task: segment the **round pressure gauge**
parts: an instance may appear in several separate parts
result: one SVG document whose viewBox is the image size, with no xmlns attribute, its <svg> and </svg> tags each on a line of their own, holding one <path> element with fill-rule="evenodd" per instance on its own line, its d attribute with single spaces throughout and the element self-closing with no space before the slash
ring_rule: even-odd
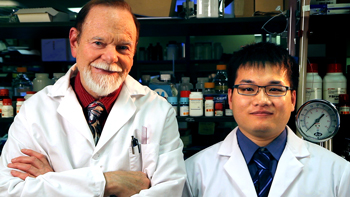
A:
<svg viewBox="0 0 350 197">
<path fill-rule="evenodd" d="M 305 102 L 298 110 L 295 119 L 296 123 L 296 127 L 299 132 L 306 140 L 317 143 L 326 141 L 330 139 L 338 132 L 340 124 L 340 117 L 338 112 L 336 108 L 333 104 L 328 101 L 319 99 L 315 99 Z"/>
</svg>

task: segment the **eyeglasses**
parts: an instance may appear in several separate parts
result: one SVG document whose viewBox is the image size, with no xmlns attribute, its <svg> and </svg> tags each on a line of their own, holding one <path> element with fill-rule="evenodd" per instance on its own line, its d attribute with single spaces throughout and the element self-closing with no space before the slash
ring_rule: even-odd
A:
<svg viewBox="0 0 350 197">
<path fill-rule="evenodd" d="M 250 84 L 237 84 L 239 85 L 234 85 L 233 88 L 236 88 L 238 93 L 238 94 L 243 95 L 249 96 L 253 96 L 258 94 L 260 88 L 264 88 L 265 89 L 265 93 L 269 96 L 276 97 L 280 97 L 285 96 L 288 90 L 291 90 L 291 88 L 287 86 L 277 85 L 273 85 L 261 86 Z"/>
</svg>

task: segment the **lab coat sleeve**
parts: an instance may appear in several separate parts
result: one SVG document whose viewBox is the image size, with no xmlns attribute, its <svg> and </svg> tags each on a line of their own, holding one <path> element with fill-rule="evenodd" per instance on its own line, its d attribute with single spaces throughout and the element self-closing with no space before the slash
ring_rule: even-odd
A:
<svg viewBox="0 0 350 197">
<path fill-rule="evenodd" d="M 151 182 L 151 188 L 142 191 L 138 194 L 132 197 L 150 196 L 155 197 L 161 196 L 174 197 L 181 197 L 183 188 L 185 182 L 186 174 L 185 166 L 182 152 L 183 148 L 183 144 L 179 136 L 178 126 L 175 114 L 175 110 L 173 108 L 169 108 L 167 115 L 166 120 L 163 126 L 162 134 L 160 137 L 159 152 L 156 165 L 156 169 L 150 178 Z"/>
<path fill-rule="evenodd" d="M 348 162 L 343 173 L 340 183 L 339 191 L 339 195 L 337 196 L 342 197 L 348 197 L 350 194 L 350 162 Z"/>
<path fill-rule="evenodd" d="M 105 181 L 103 173 L 98 167 L 87 167 L 59 172 L 50 172 L 35 178 L 28 177 L 23 181 L 22 179 L 12 176 L 10 171 L 14 169 L 7 168 L 7 164 L 14 158 L 23 155 L 20 150 L 24 148 L 31 149 L 47 156 L 45 152 L 32 137 L 29 132 L 30 128 L 24 116 L 23 117 L 20 112 L 15 118 L 14 123 L 10 126 L 8 139 L 2 151 L 2 154 L 0 160 L 0 196 L 48 196 L 71 196 L 75 194 L 79 194 L 79 196 L 103 196 L 105 184 Z"/>
</svg>

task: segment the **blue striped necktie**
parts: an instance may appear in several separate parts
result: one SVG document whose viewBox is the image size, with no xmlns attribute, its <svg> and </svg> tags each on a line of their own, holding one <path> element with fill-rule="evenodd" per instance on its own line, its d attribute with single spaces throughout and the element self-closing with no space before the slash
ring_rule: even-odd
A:
<svg viewBox="0 0 350 197">
<path fill-rule="evenodd" d="M 102 126 L 100 123 L 99 119 L 101 115 L 105 109 L 104 105 L 99 101 L 95 101 L 91 103 L 90 103 L 87 108 L 88 116 L 88 124 L 93 136 L 95 144 L 96 146 L 101 134 L 102 130 Z"/>
<path fill-rule="evenodd" d="M 253 160 L 256 165 L 258 170 L 257 171 L 253 178 L 253 181 L 258 197 L 267 197 L 271 186 L 272 180 L 272 174 L 270 170 L 270 164 L 272 157 L 271 153 L 266 149 L 264 148 L 259 148 L 256 152 L 253 157 Z"/>
</svg>

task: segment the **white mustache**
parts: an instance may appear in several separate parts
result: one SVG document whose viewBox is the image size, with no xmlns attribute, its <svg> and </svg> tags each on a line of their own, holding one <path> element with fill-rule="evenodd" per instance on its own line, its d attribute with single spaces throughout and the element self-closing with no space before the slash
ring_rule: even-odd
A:
<svg viewBox="0 0 350 197">
<path fill-rule="evenodd" d="M 114 65 L 116 66 L 112 66 L 109 64 L 103 62 L 101 63 L 92 63 L 91 66 L 93 66 L 93 67 L 101 69 L 112 72 L 121 72 L 124 70 L 121 67 L 116 64 Z"/>
</svg>

